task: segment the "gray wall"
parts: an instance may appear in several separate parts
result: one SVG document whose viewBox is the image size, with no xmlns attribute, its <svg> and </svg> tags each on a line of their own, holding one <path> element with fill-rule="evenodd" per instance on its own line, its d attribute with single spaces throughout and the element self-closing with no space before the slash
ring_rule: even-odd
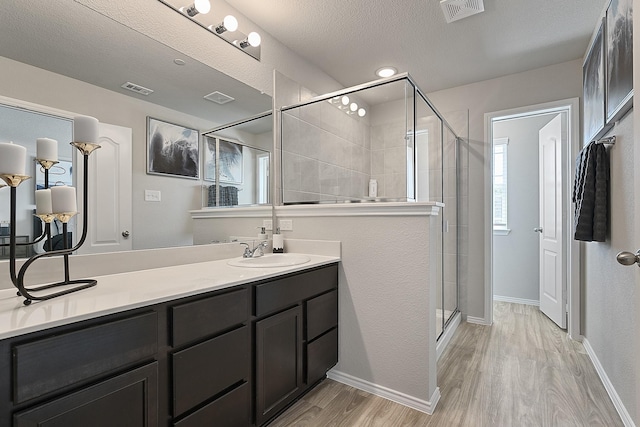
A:
<svg viewBox="0 0 640 427">
<path fill-rule="evenodd" d="M 584 312 L 583 333 L 603 367 L 625 406 L 637 425 L 640 419 L 637 415 L 638 392 L 636 388 L 637 378 L 635 368 L 638 363 L 638 354 L 636 348 L 637 303 L 634 282 L 635 267 L 623 267 L 615 261 L 616 254 L 621 251 L 636 251 L 640 242 L 634 240 L 634 208 L 634 183 L 634 163 L 633 114 L 629 114 L 609 133 L 617 137 L 616 145 L 609 149 L 610 161 L 610 210 L 609 231 L 606 241 L 601 243 L 595 242 L 583 243 Z"/>
<path fill-rule="evenodd" d="M 504 120 L 495 123 L 493 127 L 494 139 L 505 137 L 509 139 L 507 151 L 507 205 L 509 234 L 505 235 L 493 234 L 493 296 L 498 296 L 539 302 L 539 235 L 532 230 L 539 225 L 539 185 L 538 154 L 539 148 L 538 131 L 558 114 L 542 116 Z"/>
</svg>

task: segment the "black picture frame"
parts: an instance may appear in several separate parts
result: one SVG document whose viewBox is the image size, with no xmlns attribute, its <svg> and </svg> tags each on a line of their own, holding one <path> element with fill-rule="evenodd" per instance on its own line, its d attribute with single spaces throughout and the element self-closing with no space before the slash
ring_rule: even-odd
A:
<svg viewBox="0 0 640 427">
<path fill-rule="evenodd" d="M 169 176 L 192 179 L 200 179 L 199 146 L 200 135 L 198 130 L 147 116 L 147 174 Z"/>
<path fill-rule="evenodd" d="M 632 0 L 611 0 L 606 12 L 606 37 L 605 41 L 606 53 L 606 109 L 607 124 L 611 124 L 623 117 L 632 106 L 633 98 L 633 31 Z"/>
<path fill-rule="evenodd" d="M 605 19 L 602 19 L 589 48 L 583 66 L 583 135 L 585 144 L 597 138 L 605 132 L 606 118 L 606 112 L 605 103 L 606 99 L 605 80 L 604 35 Z"/>
</svg>

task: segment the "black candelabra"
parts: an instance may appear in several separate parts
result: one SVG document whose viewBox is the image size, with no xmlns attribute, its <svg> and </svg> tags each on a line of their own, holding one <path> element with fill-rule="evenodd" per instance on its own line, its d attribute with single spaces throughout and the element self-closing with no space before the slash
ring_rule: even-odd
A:
<svg viewBox="0 0 640 427">
<path fill-rule="evenodd" d="M 10 276 L 13 284 L 18 290 L 18 296 L 24 296 L 24 305 L 29 305 L 33 301 L 39 301 L 46 300 L 95 286 L 98 282 L 93 279 L 83 279 L 71 280 L 69 270 L 69 256 L 81 247 L 86 240 L 88 228 L 88 158 L 93 151 L 101 147 L 97 144 L 86 142 L 72 142 L 71 145 L 77 148 L 83 156 L 83 224 L 82 235 L 75 246 L 69 248 L 68 237 L 68 222 L 78 212 L 69 212 L 36 214 L 45 224 L 44 230 L 41 236 L 30 242 L 17 244 L 16 233 L 17 187 L 31 176 L 24 175 L 0 174 L 0 178 L 10 187 L 10 219 L 9 262 Z M 64 264 L 64 280 L 58 282 L 30 287 L 25 287 L 25 275 L 29 267 L 40 258 L 51 257 L 62 256 Z M 41 241 L 46 237 L 47 251 L 33 256 L 26 260 L 18 272 L 16 266 L 16 246 L 32 245 Z M 63 223 L 62 235 L 63 249 L 53 250 L 51 234 L 51 223 L 56 219 Z M 49 169 L 58 162 L 46 160 L 36 159 L 45 171 L 45 188 L 49 188 Z M 62 290 L 43 294 L 42 291 L 63 286 Z"/>
</svg>

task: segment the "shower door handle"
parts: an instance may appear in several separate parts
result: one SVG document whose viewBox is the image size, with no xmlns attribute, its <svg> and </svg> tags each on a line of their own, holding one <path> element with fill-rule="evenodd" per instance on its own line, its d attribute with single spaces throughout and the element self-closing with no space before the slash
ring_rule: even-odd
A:
<svg viewBox="0 0 640 427">
<path fill-rule="evenodd" d="M 535 232 L 542 233 L 543 229 L 542 227 L 537 227 L 532 230 Z"/>
<path fill-rule="evenodd" d="M 636 264 L 640 267 L 640 250 L 635 254 L 630 252 L 624 251 L 617 254 L 616 259 L 621 265 L 628 266 Z"/>
</svg>

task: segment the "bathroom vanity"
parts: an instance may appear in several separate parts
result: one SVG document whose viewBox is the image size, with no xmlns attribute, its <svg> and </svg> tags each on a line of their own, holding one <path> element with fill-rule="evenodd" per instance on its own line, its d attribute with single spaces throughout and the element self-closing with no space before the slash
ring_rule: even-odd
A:
<svg viewBox="0 0 640 427">
<path fill-rule="evenodd" d="M 311 262 L 301 266 L 270 269 L 241 268 L 229 266 L 224 260 L 100 277 L 96 288 L 54 300 L 22 308 L 20 299 L 4 290 L 0 298 L 0 426 L 36 426 L 259 426 L 265 424 L 326 376 L 327 371 L 338 362 L 338 308 L 337 303 L 338 257 L 311 256 Z M 219 272 L 222 277 L 207 284 L 206 276 Z"/>
</svg>

